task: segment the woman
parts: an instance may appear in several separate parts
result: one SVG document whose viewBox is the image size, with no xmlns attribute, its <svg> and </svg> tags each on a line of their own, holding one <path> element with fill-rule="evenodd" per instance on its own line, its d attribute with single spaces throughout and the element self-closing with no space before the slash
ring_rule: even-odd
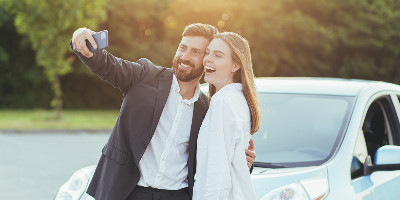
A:
<svg viewBox="0 0 400 200">
<path fill-rule="evenodd" d="M 258 130 L 259 124 L 259 111 L 254 83 L 254 78 L 252 66 L 250 49 L 247 41 L 238 34 L 229 32 L 216 34 L 207 49 L 203 62 L 205 69 L 205 75 L 204 80 L 210 84 L 209 96 L 210 106 L 199 132 L 197 143 L 197 157 L 196 180 L 194 186 L 193 200 L 198 200 L 229 199 L 248 200 L 257 199 L 253 186 L 243 150 L 247 148 L 250 138 L 250 134 L 254 134 Z"/>
</svg>

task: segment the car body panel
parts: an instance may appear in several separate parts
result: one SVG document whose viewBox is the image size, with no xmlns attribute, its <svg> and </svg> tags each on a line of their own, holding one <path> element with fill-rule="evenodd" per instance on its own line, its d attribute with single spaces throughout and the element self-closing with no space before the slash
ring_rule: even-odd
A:
<svg viewBox="0 0 400 200">
<path fill-rule="evenodd" d="M 268 192 L 280 187 L 294 183 L 300 181 L 310 179 L 310 177 L 328 177 L 326 166 L 313 166 L 311 167 L 287 168 L 272 169 L 268 169 L 257 167 L 255 167 L 252 173 L 252 178 L 254 187 L 258 198 L 265 196 Z"/>
<path fill-rule="evenodd" d="M 356 179 L 352 180 L 350 176 L 350 172 L 352 156 L 358 133 L 361 129 L 367 110 L 373 101 L 378 97 L 387 95 L 400 94 L 400 86 L 393 84 L 375 81 L 351 80 L 344 79 L 304 78 L 266 78 L 262 79 L 258 79 L 257 86 L 258 91 L 269 93 L 313 94 L 328 95 L 355 96 L 356 98 L 348 125 L 337 152 L 325 163 L 320 166 L 326 168 L 330 187 L 329 194 L 325 199 L 389 199 L 400 196 L 400 190 L 398 189 L 400 176 L 400 170 L 394 171 L 383 171 L 375 172 L 370 175 L 360 177 Z M 258 195 L 263 195 L 264 192 L 257 191 L 263 189 L 262 185 L 266 185 L 268 181 L 279 183 L 266 189 L 270 191 L 279 187 L 284 183 L 291 184 L 286 180 L 300 181 L 294 177 L 303 172 L 298 172 L 291 175 L 282 172 L 280 176 L 271 177 L 265 176 L 265 183 L 257 177 L 259 175 L 253 175 L 253 179 L 256 189 Z M 303 178 L 316 178 L 326 176 L 323 174 L 305 173 L 310 176 Z M 281 169 L 271 169 L 275 171 Z"/>
</svg>

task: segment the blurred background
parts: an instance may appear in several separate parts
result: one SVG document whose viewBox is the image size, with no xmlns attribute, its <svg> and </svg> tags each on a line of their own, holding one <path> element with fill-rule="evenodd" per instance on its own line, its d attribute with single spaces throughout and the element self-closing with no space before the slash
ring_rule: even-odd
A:
<svg viewBox="0 0 400 200">
<path fill-rule="evenodd" d="M 119 109 L 122 97 L 119 91 L 109 86 L 90 73 L 70 49 L 69 43 L 75 29 L 85 26 L 96 31 L 107 29 L 109 33 L 109 52 L 119 57 L 133 61 L 145 56 L 160 66 L 170 67 L 184 27 L 189 24 L 198 22 L 211 24 L 223 31 L 237 32 L 247 38 L 251 46 L 254 68 L 256 76 L 309 76 L 369 79 L 400 83 L 400 1 L 394 0 L 278 0 L 144 0 L 17 0 L 0 0 L 0 109 L 62 108 L 67 109 Z"/>
<path fill-rule="evenodd" d="M 72 52 L 69 45 L 73 32 L 80 27 L 87 27 L 95 31 L 109 30 L 109 46 L 107 50 L 116 56 L 133 61 L 143 57 L 148 58 L 158 65 L 170 67 L 184 27 L 191 23 L 207 23 L 216 26 L 219 30 L 236 32 L 248 39 L 252 53 L 254 70 L 257 77 L 298 76 L 352 78 L 384 81 L 400 84 L 400 1 L 396 0 L 216 0 L 43 0 L 0 0 L 0 134 L 0 144 L 3 148 L 3 156 L 12 148 L 30 143 L 25 137 L 9 137 L 10 134 L 25 134 L 38 133 L 44 138 L 50 138 L 53 132 L 105 133 L 97 146 L 93 161 L 78 164 L 65 172 L 70 175 L 77 167 L 95 163 L 109 131 L 115 122 L 122 99 L 121 93 L 98 78 L 89 71 Z M 5 164 L 14 162 L 14 166 L 24 164 L 23 155 L 19 162 L 15 162 L 15 157 L 9 156 L 9 162 L 4 160 L 0 161 L 0 169 L 13 169 L 12 165 Z M 52 184 L 56 188 L 69 177 L 65 176 L 60 181 Z M 66 141 L 61 138 L 51 138 L 55 141 Z M 43 163 L 49 157 L 43 156 Z M 4 144 L 11 145 L 7 149 Z M 30 181 L 32 185 L 38 182 Z M 62 160 L 53 162 L 67 162 Z M 51 179 L 56 177 L 45 177 Z"/>
</svg>

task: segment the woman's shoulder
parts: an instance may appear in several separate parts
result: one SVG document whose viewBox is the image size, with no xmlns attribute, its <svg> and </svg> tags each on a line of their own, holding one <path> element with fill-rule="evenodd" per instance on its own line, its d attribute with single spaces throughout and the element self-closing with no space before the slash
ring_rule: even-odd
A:
<svg viewBox="0 0 400 200">
<path fill-rule="evenodd" d="M 242 84 L 238 83 L 232 83 L 227 85 L 222 88 L 216 93 L 214 95 L 212 98 L 219 99 L 223 99 L 230 96 L 239 96 L 243 95 L 242 86 Z"/>
<path fill-rule="evenodd" d="M 242 91 L 242 85 L 239 83 L 233 83 L 223 87 L 222 89 L 215 94 L 213 96 L 211 100 L 210 106 L 215 105 L 213 106 L 218 106 L 231 107 L 236 108 L 242 104 L 247 106 L 247 102 L 244 95 Z"/>
</svg>

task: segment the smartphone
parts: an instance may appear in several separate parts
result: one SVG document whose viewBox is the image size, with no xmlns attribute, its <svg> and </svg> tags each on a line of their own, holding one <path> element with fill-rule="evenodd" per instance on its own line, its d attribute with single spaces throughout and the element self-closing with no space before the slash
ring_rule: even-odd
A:
<svg viewBox="0 0 400 200">
<path fill-rule="evenodd" d="M 86 40 L 86 44 L 88 48 L 91 52 L 100 51 L 98 50 L 104 49 L 108 47 L 108 31 L 106 30 L 102 30 L 104 31 L 97 32 L 93 34 L 92 35 L 97 44 L 98 48 L 96 49 L 93 48 L 93 47 L 88 40 Z"/>
</svg>

